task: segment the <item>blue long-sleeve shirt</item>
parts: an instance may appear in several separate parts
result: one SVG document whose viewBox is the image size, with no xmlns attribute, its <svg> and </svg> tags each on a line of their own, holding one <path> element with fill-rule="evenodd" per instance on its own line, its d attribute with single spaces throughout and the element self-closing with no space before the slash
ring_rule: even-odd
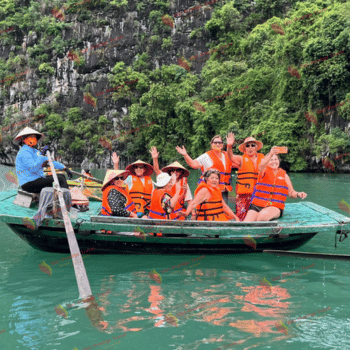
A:
<svg viewBox="0 0 350 350">
<path fill-rule="evenodd" d="M 44 178 L 45 176 L 42 166 L 43 163 L 49 159 L 41 155 L 39 151 L 26 145 L 23 145 L 17 155 L 16 160 L 16 172 L 19 182 L 20 186 L 24 185 L 25 183 L 33 181 L 39 178 Z M 63 169 L 66 167 L 59 162 L 53 161 L 55 169 Z"/>
</svg>

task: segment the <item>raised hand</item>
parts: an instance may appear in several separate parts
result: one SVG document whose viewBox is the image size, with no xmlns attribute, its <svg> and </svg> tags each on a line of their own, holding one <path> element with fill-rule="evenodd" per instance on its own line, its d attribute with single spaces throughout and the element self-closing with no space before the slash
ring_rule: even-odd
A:
<svg viewBox="0 0 350 350">
<path fill-rule="evenodd" d="M 112 159 L 114 166 L 118 166 L 114 168 L 116 169 L 114 170 L 118 170 L 118 167 L 120 158 L 115 151 L 114 153 L 113 151 L 112 155 Z"/>
<path fill-rule="evenodd" d="M 226 140 L 227 146 L 233 146 L 234 142 L 235 142 L 235 138 L 234 133 L 231 132 L 230 131 L 226 137 Z"/>
<path fill-rule="evenodd" d="M 278 148 L 275 146 L 273 146 L 270 151 L 271 156 L 272 155 L 276 155 L 279 154 Z"/>
<path fill-rule="evenodd" d="M 177 146 L 176 145 L 176 149 L 178 152 L 179 153 L 184 156 L 188 155 L 187 154 L 187 152 L 184 146 L 181 147 Z"/>
<path fill-rule="evenodd" d="M 156 158 L 160 157 L 159 156 L 159 152 L 158 152 L 156 147 L 154 145 L 149 152 L 150 152 L 153 159 Z"/>
</svg>

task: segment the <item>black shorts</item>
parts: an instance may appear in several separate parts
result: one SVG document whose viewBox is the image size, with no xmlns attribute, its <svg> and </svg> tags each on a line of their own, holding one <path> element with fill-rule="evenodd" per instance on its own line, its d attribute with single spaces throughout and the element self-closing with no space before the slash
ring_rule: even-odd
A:
<svg viewBox="0 0 350 350">
<path fill-rule="evenodd" d="M 252 211 L 260 212 L 261 210 L 265 208 L 265 207 L 258 206 L 253 204 L 250 204 L 249 210 L 254 210 Z M 279 208 L 276 208 L 280 210 L 280 216 L 277 218 L 281 218 L 283 214 L 284 210 L 283 210 Z"/>
</svg>

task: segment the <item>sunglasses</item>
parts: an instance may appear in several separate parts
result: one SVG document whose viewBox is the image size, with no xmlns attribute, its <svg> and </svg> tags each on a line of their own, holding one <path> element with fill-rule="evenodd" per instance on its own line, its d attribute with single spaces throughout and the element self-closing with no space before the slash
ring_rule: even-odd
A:
<svg viewBox="0 0 350 350">
<path fill-rule="evenodd" d="M 122 177 L 116 177 L 113 179 L 118 180 L 124 180 L 124 178 Z"/>
<path fill-rule="evenodd" d="M 145 167 L 143 166 L 135 166 L 135 169 L 139 169 L 137 168 L 141 169 L 145 169 Z"/>
<path fill-rule="evenodd" d="M 256 144 L 247 144 L 245 147 L 247 148 L 252 147 L 256 147 Z"/>
<path fill-rule="evenodd" d="M 222 141 L 218 142 L 220 141 L 211 142 L 214 144 L 223 144 L 223 142 Z"/>
</svg>

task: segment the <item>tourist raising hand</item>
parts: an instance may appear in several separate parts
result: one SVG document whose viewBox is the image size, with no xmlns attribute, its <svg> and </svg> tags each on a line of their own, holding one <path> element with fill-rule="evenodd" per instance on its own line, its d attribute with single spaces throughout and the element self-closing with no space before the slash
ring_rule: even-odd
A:
<svg viewBox="0 0 350 350">
<path fill-rule="evenodd" d="M 158 157 L 159 159 L 159 152 L 158 152 L 156 147 L 154 145 L 149 152 L 150 152 L 153 160 L 153 167 L 156 174 L 157 175 L 158 175 L 162 172 L 161 171 L 159 168 Z"/>
<path fill-rule="evenodd" d="M 176 188 L 175 184 L 180 184 L 180 195 L 178 201 L 175 203 L 174 210 L 176 212 L 183 210 L 185 210 L 185 202 L 189 205 L 192 199 L 191 191 L 188 185 L 187 180 L 190 174 L 189 171 L 178 162 L 176 161 L 161 169 L 159 169 L 158 161 L 159 153 L 156 147 L 152 147 L 150 152 L 152 156 L 153 160 L 153 166 L 156 173 L 158 176 L 162 172 L 167 173 L 172 176 L 175 175 L 171 192 L 174 197 L 176 193 Z"/>
<path fill-rule="evenodd" d="M 286 197 L 306 199 L 307 194 L 304 192 L 298 192 L 294 190 L 291 180 L 284 170 L 279 167 L 280 161 L 278 154 L 280 151 L 281 147 L 273 146 L 266 157 L 264 157 L 259 166 L 259 175 L 258 180 L 255 186 L 249 210 L 244 221 L 248 222 L 255 221 L 268 221 L 282 217 L 285 206 Z"/>
<path fill-rule="evenodd" d="M 194 160 L 188 155 L 186 150 L 184 146 L 181 147 L 177 146 L 176 149 L 181 155 L 183 155 L 186 162 L 191 168 L 196 169 L 201 168 L 202 174 L 197 184 L 199 184 L 204 182 L 203 174 L 210 169 L 216 169 L 219 171 L 220 175 L 219 187 L 222 193 L 223 198 L 226 203 L 228 203 L 228 192 L 232 191 L 231 180 L 231 171 L 233 166 L 233 162 L 231 161 L 227 152 L 223 151 L 224 145 L 222 139 L 220 135 L 215 135 L 210 142 L 211 149 Z M 234 135 L 229 134 L 229 139 L 233 144 L 232 138 Z M 232 144 L 231 146 L 231 153 L 232 151 Z"/>
<path fill-rule="evenodd" d="M 257 152 L 263 147 L 263 143 L 253 137 L 246 138 L 243 143 L 238 146 L 239 151 L 243 153 L 243 155 L 233 155 L 232 148 L 232 135 L 234 138 L 234 134 L 229 133 L 228 138 L 228 155 L 233 164 L 232 167 L 238 167 L 236 183 L 236 213 L 240 220 L 244 219 L 248 211 L 251 201 L 251 199 L 255 184 L 258 178 L 258 168 L 260 163 L 264 157 L 264 154 Z"/>
<path fill-rule="evenodd" d="M 235 140 L 235 136 L 233 132 L 229 132 L 227 136 L 226 137 L 226 143 L 228 147 L 231 146 L 231 148 L 234 144 Z"/>
<path fill-rule="evenodd" d="M 116 152 L 113 152 L 112 155 L 112 159 L 114 166 L 114 170 L 119 170 L 119 161 L 120 159 Z"/>
</svg>

